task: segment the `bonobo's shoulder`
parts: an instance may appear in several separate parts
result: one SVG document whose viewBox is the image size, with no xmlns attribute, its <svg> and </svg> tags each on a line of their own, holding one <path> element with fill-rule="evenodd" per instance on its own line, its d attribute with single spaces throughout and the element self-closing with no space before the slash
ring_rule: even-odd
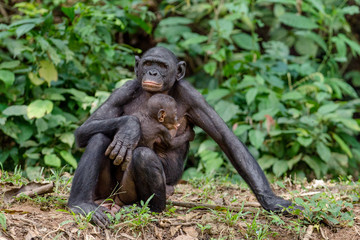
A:
<svg viewBox="0 0 360 240">
<path fill-rule="evenodd" d="M 130 92 L 139 90 L 141 86 L 141 85 L 135 78 L 134 80 L 130 80 L 126 82 L 120 87 L 114 90 L 114 94 L 116 92 L 126 91 L 130 91 Z"/>
<path fill-rule="evenodd" d="M 191 101 L 203 99 L 202 95 L 187 81 L 188 80 L 182 79 L 177 84 L 175 91 L 177 91 L 179 95 L 180 95 L 184 98 L 186 98 Z"/>
</svg>

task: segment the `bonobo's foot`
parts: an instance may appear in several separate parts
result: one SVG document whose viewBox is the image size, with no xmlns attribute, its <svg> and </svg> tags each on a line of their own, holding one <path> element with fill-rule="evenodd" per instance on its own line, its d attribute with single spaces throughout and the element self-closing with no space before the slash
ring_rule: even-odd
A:
<svg viewBox="0 0 360 240">
<path fill-rule="evenodd" d="M 293 204 L 291 201 L 287 200 L 275 195 L 269 195 L 265 196 L 261 195 L 263 196 L 257 196 L 258 200 L 264 209 L 268 211 L 272 211 L 276 213 L 282 213 L 280 212 L 287 213 L 289 212 L 283 209 L 285 209 L 291 206 L 293 206 L 294 211 L 295 209 L 304 210 L 304 208 L 300 206 Z"/>
<path fill-rule="evenodd" d="M 93 212 L 91 220 L 91 222 L 103 228 L 105 228 L 110 224 L 110 220 L 106 215 L 105 213 L 110 211 L 106 208 L 101 206 L 99 206 L 94 203 L 81 203 L 81 204 L 69 206 L 72 211 L 76 214 L 80 214 L 85 216 L 89 214 L 91 212 Z"/>
</svg>

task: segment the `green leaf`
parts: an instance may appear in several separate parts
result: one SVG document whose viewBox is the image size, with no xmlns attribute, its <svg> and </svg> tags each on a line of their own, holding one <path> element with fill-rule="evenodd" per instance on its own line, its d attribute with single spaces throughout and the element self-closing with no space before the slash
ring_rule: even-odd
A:
<svg viewBox="0 0 360 240">
<path fill-rule="evenodd" d="M 233 103 L 228 101 L 221 100 L 214 106 L 215 110 L 225 122 L 229 121 L 230 120 L 234 117 L 240 112 L 239 107 Z"/>
<path fill-rule="evenodd" d="M 11 69 L 15 68 L 20 65 L 20 61 L 16 60 L 17 61 L 10 61 L 4 62 L 0 64 L 0 69 Z"/>
<path fill-rule="evenodd" d="M 355 119 L 345 118 L 341 118 L 337 120 L 340 121 L 342 123 L 348 128 L 355 131 L 360 131 L 360 128 L 356 120 Z"/>
<path fill-rule="evenodd" d="M 267 108 L 269 109 L 265 109 L 260 111 L 252 116 L 252 118 L 256 121 L 266 120 L 265 119 L 265 115 L 270 115 L 268 116 L 274 117 L 279 111 L 279 109 L 277 108 Z"/>
<path fill-rule="evenodd" d="M 207 150 L 205 150 L 200 153 L 201 162 L 202 161 L 205 167 L 205 170 L 206 174 L 210 174 L 214 172 L 220 168 L 223 163 L 223 160 L 219 154 L 219 153 Z"/>
<path fill-rule="evenodd" d="M 30 119 L 35 118 L 41 118 L 52 111 L 53 107 L 53 103 L 51 101 L 47 100 L 35 100 L 28 106 L 27 111 L 27 115 Z"/>
<path fill-rule="evenodd" d="M 282 101 L 293 100 L 299 100 L 304 98 L 303 94 L 302 94 L 299 92 L 295 90 L 293 91 L 291 91 L 286 93 L 282 95 L 281 99 Z"/>
<path fill-rule="evenodd" d="M 136 23 L 140 27 L 148 34 L 150 34 L 152 31 L 152 25 L 151 25 L 148 23 L 147 23 L 139 17 L 135 15 L 130 14 L 126 14 L 126 18 L 127 17 Z"/>
<path fill-rule="evenodd" d="M 38 133 L 41 133 L 45 131 L 49 128 L 48 123 L 42 118 L 38 118 L 40 119 L 36 119 L 35 124 L 37 128 Z"/>
<path fill-rule="evenodd" d="M 265 139 L 265 133 L 262 132 L 258 130 L 251 130 L 249 133 L 249 139 L 252 145 L 257 149 L 259 149 L 263 143 Z"/>
<path fill-rule="evenodd" d="M 32 181 L 33 180 L 37 179 L 37 178 L 41 177 L 42 173 L 42 167 L 38 166 L 33 167 L 29 166 L 27 166 L 25 170 L 26 175 L 28 179 Z"/>
<path fill-rule="evenodd" d="M 234 134 L 237 136 L 239 136 L 243 134 L 245 132 L 252 128 L 250 125 L 242 125 L 238 126 L 234 131 Z"/>
<path fill-rule="evenodd" d="M 337 109 L 338 109 L 340 105 L 338 104 L 332 103 L 330 103 L 322 106 L 318 109 L 318 113 L 319 113 L 323 115 L 333 112 Z"/>
<path fill-rule="evenodd" d="M 296 42 L 295 44 L 295 48 L 298 54 L 302 55 L 315 57 L 317 53 L 318 48 L 314 41 L 312 39 L 301 37 L 299 37 Z"/>
<path fill-rule="evenodd" d="M 204 65 L 204 71 L 210 75 L 211 76 L 213 76 L 216 70 L 216 67 L 217 65 L 215 61 L 209 61 L 208 63 Z"/>
<path fill-rule="evenodd" d="M 333 154 L 332 152 L 332 158 L 341 166 L 345 168 L 348 168 L 348 160 L 349 160 L 347 155 L 334 152 Z"/>
<path fill-rule="evenodd" d="M 256 88 L 252 88 L 248 91 L 247 91 L 246 95 L 246 99 L 247 105 L 250 105 L 255 99 L 258 92 L 258 89 Z"/>
<path fill-rule="evenodd" d="M 298 136 L 297 140 L 302 146 L 307 147 L 311 144 L 313 140 L 312 137 L 301 137 L 303 136 L 299 137 Z"/>
<path fill-rule="evenodd" d="M 3 114 L 9 116 L 17 116 L 26 115 L 27 113 L 27 106 L 25 105 L 16 105 L 8 107 L 2 111 Z"/>
<path fill-rule="evenodd" d="M 18 39 L 19 37 L 33 29 L 36 25 L 34 24 L 25 24 L 20 26 L 16 29 L 16 33 Z"/>
<path fill-rule="evenodd" d="M 189 45 L 198 44 L 204 42 L 208 40 L 208 38 L 207 36 L 203 36 L 198 34 L 190 33 L 192 34 L 188 33 L 187 35 L 189 36 L 185 41 L 181 42 L 181 46 L 188 49 Z"/>
<path fill-rule="evenodd" d="M 29 71 L 28 76 L 31 82 L 32 83 L 37 86 L 43 84 L 44 82 L 44 80 L 39 78 L 37 75 L 31 72 L 30 73 Z"/>
<path fill-rule="evenodd" d="M 294 165 L 300 161 L 302 157 L 302 154 L 300 154 L 293 157 L 293 158 L 287 161 L 288 167 L 290 170 L 292 169 Z"/>
<path fill-rule="evenodd" d="M 273 171 L 277 177 L 278 177 L 284 174 L 288 169 L 288 165 L 286 161 L 282 160 L 275 162 L 275 164 L 273 166 Z"/>
<path fill-rule="evenodd" d="M 192 23 L 192 20 L 188 18 L 180 17 L 170 17 L 166 18 L 159 23 L 159 26 L 172 25 L 184 25 Z"/>
<path fill-rule="evenodd" d="M 337 134 L 333 133 L 332 136 L 335 141 L 339 144 L 341 149 L 351 158 L 353 157 L 352 153 L 350 149 L 347 145 Z"/>
<path fill-rule="evenodd" d="M 279 21 L 288 26 L 296 28 L 305 29 L 313 29 L 318 28 L 318 25 L 309 18 L 301 15 L 298 15 L 294 13 L 284 13 L 279 17 Z"/>
<path fill-rule="evenodd" d="M 325 51 L 327 51 L 327 45 L 323 38 L 319 35 L 313 32 L 309 31 L 297 31 L 295 34 L 299 36 L 302 36 L 306 38 L 311 39 L 319 46 Z"/>
<path fill-rule="evenodd" d="M 338 37 L 344 41 L 350 48 L 354 55 L 357 54 L 355 55 L 360 55 L 360 45 L 356 42 L 352 40 L 351 40 L 348 38 L 343 34 L 339 34 Z"/>
<path fill-rule="evenodd" d="M 0 70 L 0 80 L 2 80 L 5 84 L 6 87 L 8 87 L 12 85 L 13 85 L 14 81 L 15 81 L 15 77 L 14 73 L 7 70 Z"/>
<path fill-rule="evenodd" d="M 64 160 L 74 168 L 76 169 L 77 167 L 77 162 L 76 160 L 71 153 L 63 150 L 63 151 L 60 152 L 60 154 Z"/>
<path fill-rule="evenodd" d="M 0 224 L 2 228 L 2 229 L 5 233 L 7 229 L 6 217 L 4 213 L 0 212 Z"/>
<path fill-rule="evenodd" d="M 50 154 L 45 156 L 44 161 L 47 166 L 54 167 L 58 168 L 61 167 L 61 159 L 59 158 L 54 154 Z"/>
<path fill-rule="evenodd" d="M 319 156 L 323 161 L 328 162 L 330 160 L 331 156 L 331 152 L 330 150 L 323 142 L 319 141 L 318 141 L 316 145 L 316 149 Z"/>
<path fill-rule="evenodd" d="M 69 17 L 70 20 L 73 21 L 75 17 L 75 11 L 74 7 L 61 7 L 62 12 L 68 17 Z"/>
<path fill-rule="evenodd" d="M 217 20 L 210 20 L 209 23 L 212 28 L 213 29 L 218 32 L 220 37 L 226 39 L 228 39 L 233 29 L 233 22 L 229 20 L 225 19 L 219 19 Z"/>
<path fill-rule="evenodd" d="M 232 38 L 236 45 L 240 47 L 241 48 L 248 50 L 259 50 L 259 44 L 255 41 L 251 35 L 244 33 L 238 33 L 240 34 L 232 35 Z"/>
<path fill-rule="evenodd" d="M 40 62 L 40 66 L 39 73 L 40 77 L 44 79 L 48 84 L 49 87 L 50 85 L 51 81 L 57 81 L 58 79 L 58 73 L 53 63 L 47 60 L 43 60 L 41 61 Z"/>
<path fill-rule="evenodd" d="M 68 144 L 71 148 L 72 147 L 75 141 L 75 138 L 73 133 L 71 132 L 67 132 L 69 133 L 64 133 L 60 135 L 60 140 L 64 143 Z"/>
<path fill-rule="evenodd" d="M 263 170 L 265 170 L 271 167 L 275 162 L 279 161 L 280 160 L 270 155 L 265 155 L 263 156 L 257 160 L 260 166 Z"/>
<path fill-rule="evenodd" d="M 303 159 L 312 170 L 314 170 L 316 177 L 316 178 L 320 178 L 321 176 L 321 168 L 317 161 L 313 158 L 312 158 L 307 155 L 303 157 Z"/>
</svg>

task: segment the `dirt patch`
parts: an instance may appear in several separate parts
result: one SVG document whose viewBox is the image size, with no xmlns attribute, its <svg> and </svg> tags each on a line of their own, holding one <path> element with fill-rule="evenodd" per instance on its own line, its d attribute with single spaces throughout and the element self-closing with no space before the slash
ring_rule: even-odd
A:
<svg viewBox="0 0 360 240">
<path fill-rule="evenodd" d="M 89 223 L 85 219 L 74 216 L 66 211 L 66 202 L 69 186 L 62 186 L 57 189 L 62 191 L 32 198 L 20 198 L 10 205 L 6 205 L 1 201 L 0 214 L 6 218 L 6 225 L 0 225 L 0 240 L 9 239 L 152 239 L 174 239 L 179 240 L 202 239 L 337 239 L 360 239 L 360 221 L 359 184 L 353 183 L 321 183 L 318 187 L 314 182 L 310 184 L 293 184 L 289 182 L 284 186 L 272 185 L 276 193 L 288 199 L 298 197 L 304 200 L 314 214 L 295 215 L 289 216 L 270 214 L 257 207 L 257 201 L 248 188 L 224 182 L 209 180 L 202 180 L 197 182 L 177 184 L 175 194 L 168 200 L 183 203 L 192 203 L 198 206 L 193 208 L 168 205 L 167 210 L 160 214 L 153 214 L 149 212 L 128 212 L 116 215 L 112 226 L 108 229 L 102 229 Z M 229 206 L 238 210 L 219 209 L 213 210 L 200 208 L 201 204 L 215 206 Z M 2 196 L 5 191 L 14 187 L 12 184 L 3 182 L 0 189 Z M 335 213 L 330 213 L 319 208 L 324 207 Z M 316 219 L 321 216 L 327 219 L 323 220 Z M 312 196 L 321 196 L 314 200 Z M 323 215 L 321 211 L 328 214 Z"/>
</svg>

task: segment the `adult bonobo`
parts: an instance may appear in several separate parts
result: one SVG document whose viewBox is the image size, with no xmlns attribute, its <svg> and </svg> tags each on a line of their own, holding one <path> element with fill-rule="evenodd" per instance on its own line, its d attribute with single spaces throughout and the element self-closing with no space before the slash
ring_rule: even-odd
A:
<svg viewBox="0 0 360 240">
<path fill-rule="evenodd" d="M 182 79 L 185 74 L 185 62 L 177 60 L 176 56 L 170 51 L 162 47 L 156 47 L 147 51 L 141 58 L 137 57 L 135 68 L 136 78 L 113 92 L 107 101 L 101 105 L 75 133 L 77 143 L 79 147 L 86 147 L 75 174 L 68 204 L 74 212 L 85 214 L 95 211 L 92 217 L 93 222 L 101 226 L 107 225 L 109 220 L 103 212 L 106 208 L 98 207 L 94 200 L 107 198 L 116 186 L 120 184 L 123 194 L 122 199 L 124 204 L 130 204 L 134 202 L 134 195 L 137 200 L 146 200 L 154 194 L 149 205 L 151 210 L 159 212 L 164 210 L 166 205 L 166 185 L 175 185 L 182 176 L 184 160 L 187 154 L 189 143 L 174 149 L 164 149 L 163 154 L 157 155 L 154 150 L 144 147 L 136 147 L 140 137 L 141 130 L 139 120 L 132 115 L 140 109 L 154 93 L 168 94 L 174 98 L 177 103 L 177 109 L 178 119 L 183 119 L 177 131 L 177 136 L 191 130 L 194 125 L 198 126 L 214 139 L 230 160 L 233 165 L 252 190 L 261 204 L 266 210 L 279 211 L 284 207 L 288 207 L 292 202 L 282 199 L 274 194 L 262 170 L 247 149 L 237 138 L 215 111 L 206 102 L 200 93 L 186 81 Z M 117 167 L 110 158 L 119 162 L 131 160 L 125 172 L 121 170 L 121 164 Z M 129 194 L 129 202 L 125 201 Z"/>
</svg>

